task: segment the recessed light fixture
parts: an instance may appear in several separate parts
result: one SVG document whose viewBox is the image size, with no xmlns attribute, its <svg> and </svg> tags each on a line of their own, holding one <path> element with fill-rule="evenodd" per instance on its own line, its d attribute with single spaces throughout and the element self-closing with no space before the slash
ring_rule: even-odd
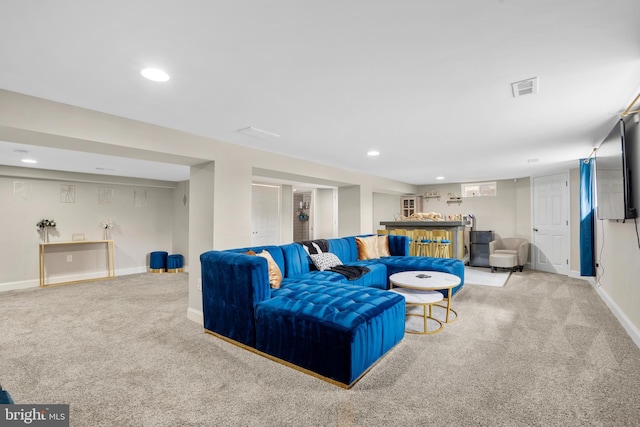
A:
<svg viewBox="0 0 640 427">
<path fill-rule="evenodd" d="M 443 180 L 446 178 L 443 176 L 440 176 L 436 177 L 436 180 Z"/>
<path fill-rule="evenodd" d="M 25 163 L 34 164 L 38 163 L 37 160 L 33 159 L 26 158 L 21 160 L 21 161 Z"/>
<path fill-rule="evenodd" d="M 380 154 L 380 152 L 376 150 L 372 150 L 367 152 L 367 155 L 371 157 L 379 156 Z"/>
<path fill-rule="evenodd" d="M 146 78 L 153 81 L 158 82 L 164 82 L 169 81 L 170 77 L 167 73 L 162 70 L 154 68 L 146 68 L 141 71 L 141 75 Z"/>
</svg>

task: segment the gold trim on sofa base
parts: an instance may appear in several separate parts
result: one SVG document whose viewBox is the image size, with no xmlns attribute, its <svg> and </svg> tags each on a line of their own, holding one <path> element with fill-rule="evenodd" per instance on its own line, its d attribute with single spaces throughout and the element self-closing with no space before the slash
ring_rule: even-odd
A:
<svg viewBox="0 0 640 427">
<path fill-rule="evenodd" d="M 271 360 L 298 371 L 314 377 L 339 387 L 345 389 L 350 389 L 380 361 L 384 357 L 396 346 L 393 347 L 383 355 L 372 365 L 350 384 L 346 384 L 301 367 L 266 353 L 260 351 L 254 348 L 204 328 L 204 333 L 212 335 L 234 345 Z"/>
<path fill-rule="evenodd" d="M 162 273 L 166 271 L 163 269 L 151 269 L 150 267 L 149 272 L 152 273 L 156 274 L 158 273 Z"/>
</svg>

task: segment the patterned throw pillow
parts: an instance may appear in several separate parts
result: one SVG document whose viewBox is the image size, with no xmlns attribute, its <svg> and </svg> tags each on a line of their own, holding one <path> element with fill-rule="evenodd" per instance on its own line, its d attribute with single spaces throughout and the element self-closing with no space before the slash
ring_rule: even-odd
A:
<svg viewBox="0 0 640 427">
<path fill-rule="evenodd" d="M 318 270 L 323 271 L 336 266 L 342 265 L 342 263 L 336 255 L 332 253 L 326 252 L 327 253 L 311 254 L 310 256 L 314 265 L 315 265 Z"/>
</svg>

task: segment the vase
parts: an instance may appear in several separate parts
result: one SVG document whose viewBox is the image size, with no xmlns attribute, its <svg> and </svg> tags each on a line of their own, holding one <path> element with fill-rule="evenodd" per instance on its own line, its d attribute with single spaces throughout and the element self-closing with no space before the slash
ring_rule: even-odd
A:
<svg viewBox="0 0 640 427">
<path fill-rule="evenodd" d="M 44 227 L 44 243 L 48 243 L 49 241 L 48 227 Z"/>
<path fill-rule="evenodd" d="M 103 240 L 108 240 L 108 229 L 105 228 L 103 231 Z"/>
</svg>

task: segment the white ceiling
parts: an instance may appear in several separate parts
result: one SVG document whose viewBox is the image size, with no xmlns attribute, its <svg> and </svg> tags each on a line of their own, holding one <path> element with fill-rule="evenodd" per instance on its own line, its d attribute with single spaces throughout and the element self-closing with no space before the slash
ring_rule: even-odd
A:
<svg viewBox="0 0 640 427">
<path fill-rule="evenodd" d="M 386 0 L 228 0 L 134 1 L 36 0 L 0 2 L 0 88 L 270 151 L 415 184 L 434 184 L 436 176 L 445 176 L 444 183 L 523 177 L 574 166 L 579 158 L 588 156 L 640 90 L 640 0 L 454 0 L 448 1 Z M 510 83 L 533 77 L 539 78 L 539 94 L 513 98 Z M 172 77 L 166 84 L 142 80 L 139 70 L 149 66 L 164 68 Z M 236 131 L 249 125 L 278 134 L 280 138 L 263 140 L 241 134 Z M 55 161 L 59 169 L 72 170 L 87 161 L 64 154 Z M 136 169 L 155 171 L 155 179 L 177 179 L 159 163 Z M 123 160 L 102 157 L 91 159 L 99 167 L 118 169 Z M 382 152 L 378 158 L 368 158 L 365 153 L 373 148 Z M 0 145 L 1 163 L 6 164 L 6 149 Z"/>
</svg>

